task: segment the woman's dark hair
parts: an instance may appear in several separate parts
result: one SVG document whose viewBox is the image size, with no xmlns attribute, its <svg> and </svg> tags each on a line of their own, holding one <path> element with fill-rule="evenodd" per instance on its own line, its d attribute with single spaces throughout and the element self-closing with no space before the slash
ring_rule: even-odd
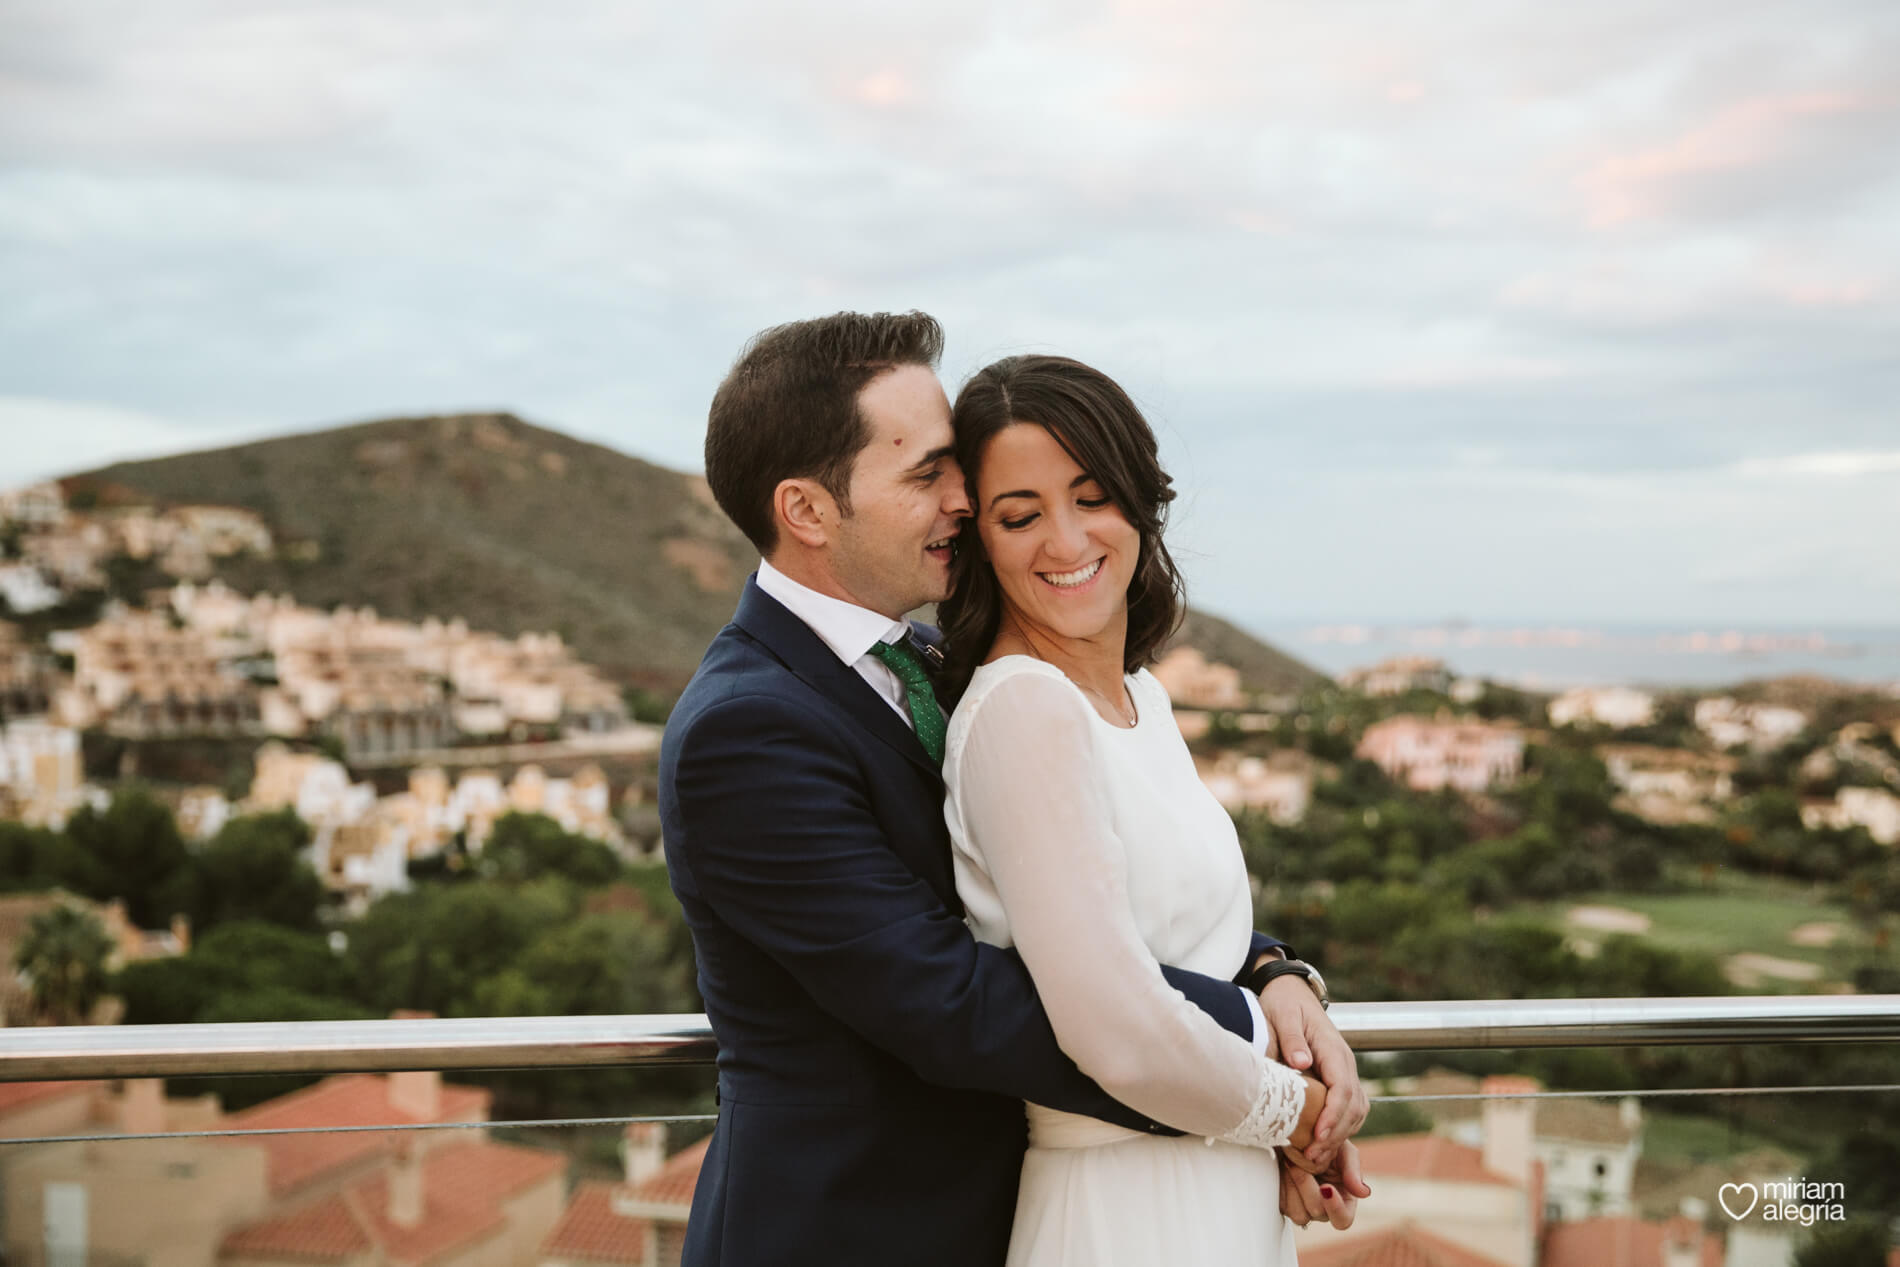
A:
<svg viewBox="0 0 1900 1267">
<path fill-rule="evenodd" d="M 1151 428 L 1131 398 L 1109 376 L 1072 359 L 1042 354 L 1003 358 L 980 371 L 961 388 L 951 413 L 957 455 L 974 499 L 981 460 L 992 437 L 1015 422 L 1041 425 L 1082 469 L 1095 480 L 1140 536 L 1139 556 L 1128 590 L 1129 608 L 1123 671 L 1131 672 L 1151 662 L 1180 625 L 1184 609 L 1184 585 L 1163 540 L 1167 506 L 1175 497 L 1171 479 L 1159 464 L 1157 444 Z M 948 701 L 957 699 L 995 639 L 1003 609 L 1002 592 L 972 523 L 959 535 L 950 596 L 938 606 L 938 619 L 946 641 L 946 671 L 938 686 Z"/>
<path fill-rule="evenodd" d="M 869 429 L 858 409 L 858 393 L 880 373 L 906 364 L 935 368 L 943 346 L 942 328 L 930 315 L 915 311 L 902 314 L 844 313 L 767 328 L 748 343 L 717 390 L 710 408 L 705 445 L 706 479 L 720 507 L 762 554 L 770 554 L 778 540 L 772 500 L 779 483 L 789 478 L 814 478 L 836 499 L 843 514 L 850 514 L 848 487 L 855 458 L 869 441 Z"/>
</svg>

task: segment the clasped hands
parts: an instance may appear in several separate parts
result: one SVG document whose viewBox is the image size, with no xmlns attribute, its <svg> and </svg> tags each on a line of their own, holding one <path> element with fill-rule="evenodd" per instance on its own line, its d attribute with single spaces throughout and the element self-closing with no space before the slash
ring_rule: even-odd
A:
<svg viewBox="0 0 1900 1267">
<path fill-rule="evenodd" d="M 1282 1148 L 1280 1205 L 1282 1213 L 1299 1227 L 1322 1219 L 1341 1231 L 1353 1224 L 1358 1200 L 1372 1195 L 1360 1171 L 1357 1151 L 1350 1139 L 1364 1122 L 1370 1105 L 1350 1049 L 1303 979 L 1284 975 L 1268 983 L 1260 998 L 1269 1029 L 1269 1056 L 1307 1075 L 1309 1111 L 1303 1115 L 1292 1145 Z"/>
</svg>

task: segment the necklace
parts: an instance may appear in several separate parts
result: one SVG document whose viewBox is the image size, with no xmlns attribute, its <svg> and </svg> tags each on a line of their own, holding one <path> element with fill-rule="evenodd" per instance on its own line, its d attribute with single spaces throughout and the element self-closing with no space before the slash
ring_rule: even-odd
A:
<svg viewBox="0 0 1900 1267">
<path fill-rule="evenodd" d="M 1133 705 L 1124 683 L 1120 700 L 1112 699 L 1094 687 L 1080 681 L 1040 650 L 1026 632 L 1005 626 L 993 647 L 1003 645 L 1005 635 L 1012 635 L 1030 657 L 1058 668 L 1078 689 L 1100 701 L 1126 729 L 1135 729 L 1139 723 L 1139 714 Z"/>
<path fill-rule="evenodd" d="M 1111 699 L 1093 687 L 1084 685 L 1082 689 L 1102 702 L 1130 729 L 1137 727 L 1139 718 L 1132 707 L 1124 710 L 1121 702 Z M 1125 688 L 1122 695 L 1126 699 Z"/>
</svg>

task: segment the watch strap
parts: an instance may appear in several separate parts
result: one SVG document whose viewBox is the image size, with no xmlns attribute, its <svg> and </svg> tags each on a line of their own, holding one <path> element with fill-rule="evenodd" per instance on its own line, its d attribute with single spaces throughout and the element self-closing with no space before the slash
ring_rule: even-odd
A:
<svg viewBox="0 0 1900 1267">
<path fill-rule="evenodd" d="M 1284 975 L 1297 975 L 1306 981 L 1324 1008 L 1328 1002 L 1325 993 L 1315 981 L 1315 971 L 1307 964 L 1299 960 L 1285 959 L 1274 959 L 1256 968 L 1249 974 L 1245 983 L 1247 989 L 1257 994 L 1262 992 L 1272 980 Z"/>
</svg>

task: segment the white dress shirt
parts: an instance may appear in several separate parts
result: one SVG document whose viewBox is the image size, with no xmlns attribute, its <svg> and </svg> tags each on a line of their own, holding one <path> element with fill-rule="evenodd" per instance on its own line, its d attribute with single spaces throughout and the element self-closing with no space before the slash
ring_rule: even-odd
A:
<svg viewBox="0 0 1900 1267">
<path fill-rule="evenodd" d="M 806 624 L 842 662 L 858 673 L 914 731 L 904 685 L 893 670 L 870 652 L 878 642 L 900 642 L 911 633 L 909 624 L 814 590 L 796 581 L 761 559 L 756 577 L 759 588 Z M 1256 1053 L 1266 1052 L 1268 1029 L 1257 995 L 1241 986 L 1254 1025 L 1252 1041 Z"/>
<path fill-rule="evenodd" d="M 912 632 L 908 624 L 812 589 L 787 576 L 762 559 L 756 576 L 758 587 L 805 623 L 843 663 L 855 670 L 913 729 L 908 707 L 906 686 L 892 669 L 870 652 L 880 642 L 899 643 Z"/>
</svg>

